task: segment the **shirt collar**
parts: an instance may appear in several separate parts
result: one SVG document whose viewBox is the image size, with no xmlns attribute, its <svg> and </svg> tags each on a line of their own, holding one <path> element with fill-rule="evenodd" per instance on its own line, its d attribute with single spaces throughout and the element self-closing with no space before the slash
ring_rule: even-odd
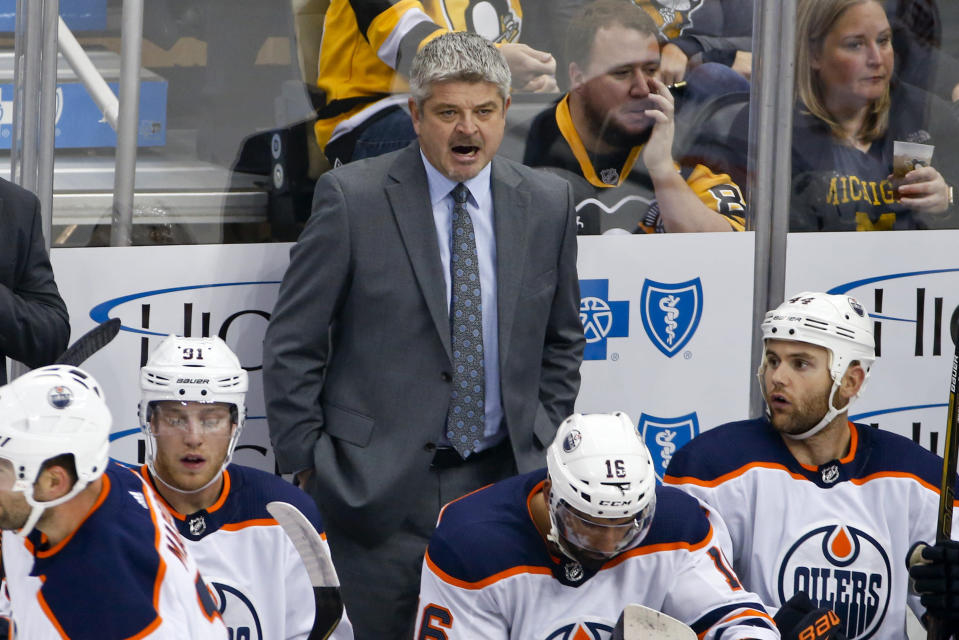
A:
<svg viewBox="0 0 959 640">
<path fill-rule="evenodd" d="M 449 196 L 450 192 L 458 183 L 441 174 L 428 160 L 421 150 L 420 152 L 427 175 L 431 205 L 435 206 L 443 199 Z M 491 201 L 491 188 L 490 184 L 491 166 L 491 161 L 474 177 L 464 182 L 470 192 L 470 196 L 480 209 L 484 209 Z"/>
</svg>

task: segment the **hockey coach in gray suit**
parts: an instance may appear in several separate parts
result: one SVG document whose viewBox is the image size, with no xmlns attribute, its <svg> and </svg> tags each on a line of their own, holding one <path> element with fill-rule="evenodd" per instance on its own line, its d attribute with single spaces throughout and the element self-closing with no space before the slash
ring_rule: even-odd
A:
<svg viewBox="0 0 959 640">
<path fill-rule="evenodd" d="M 341 167 L 323 175 L 316 186 L 312 216 L 293 250 L 265 340 L 264 383 L 271 438 L 280 472 L 294 473 L 319 505 L 357 640 L 408 638 L 414 620 L 423 552 L 442 505 L 488 483 L 542 466 L 559 422 L 573 410 L 585 340 L 579 318 L 575 214 L 567 182 L 494 155 L 504 135 L 511 73 L 497 48 L 479 36 L 460 32 L 440 35 L 415 54 L 410 79 L 410 108 L 419 141 L 403 150 Z"/>
</svg>

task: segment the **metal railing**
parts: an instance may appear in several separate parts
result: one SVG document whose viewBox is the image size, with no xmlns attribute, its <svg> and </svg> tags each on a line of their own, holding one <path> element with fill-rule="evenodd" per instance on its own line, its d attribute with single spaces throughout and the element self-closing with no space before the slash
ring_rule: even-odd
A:
<svg viewBox="0 0 959 640">
<path fill-rule="evenodd" d="M 40 200 L 44 237 L 49 250 L 52 233 L 54 157 L 56 119 L 57 54 L 58 48 L 104 115 L 105 120 L 117 131 L 111 234 L 111 246 L 127 246 L 131 245 L 139 113 L 140 69 L 143 26 L 143 0 L 124 0 L 122 10 L 121 44 L 122 48 L 119 99 L 114 94 L 59 15 L 59 0 L 17 0 L 16 12 L 13 133 L 11 141 L 11 180 L 37 194 Z"/>
</svg>

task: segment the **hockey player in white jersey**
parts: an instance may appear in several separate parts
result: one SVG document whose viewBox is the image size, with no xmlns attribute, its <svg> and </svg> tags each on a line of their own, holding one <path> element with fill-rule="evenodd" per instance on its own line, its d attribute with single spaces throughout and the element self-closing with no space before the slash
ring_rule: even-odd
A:
<svg viewBox="0 0 959 640">
<path fill-rule="evenodd" d="M 131 638 L 158 640 L 227 640 L 227 631 L 215 608 L 213 597 L 156 496 L 134 472 L 108 460 L 111 418 L 100 388 L 92 377 L 76 367 L 54 365 L 34 370 L 0 388 L 0 527 L 3 531 L 2 554 L 15 630 L 13 637 L 34 640 L 119 640 Z"/>
<path fill-rule="evenodd" d="M 699 502 L 678 490 L 656 486 L 652 460 L 633 423 L 624 413 L 572 415 L 561 424 L 547 454 L 547 468 L 501 481 L 446 505 L 427 549 L 422 572 L 416 639 L 483 640 L 608 640 L 625 605 L 636 603 L 665 613 L 692 627 L 702 640 L 749 638 L 777 639 L 779 635 L 757 596 L 743 589 L 718 548 L 712 528 Z"/>
<path fill-rule="evenodd" d="M 231 638 L 254 640 L 301 640 L 323 636 L 323 631 L 336 624 L 331 639 L 353 640 L 352 626 L 340 606 L 333 614 L 314 598 L 314 588 L 302 560 L 285 532 L 265 507 L 271 500 L 289 503 L 303 513 L 321 535 L 324 530 L 313 499 L 275 475 L 230 462 L 246 417 L 245 398 L 249 380 L 237 357 L 221 338 L 188 338 L 169 336 L 156 348 L 141 371 L 140 422 L 146 442 L 146 463 L 140 470 L 143 477 L 159 493 L 217 598 L 218 609 L 231 632 Z M 318 635 L 311 635 L 316 624 Z"/>
<path fill-rule="evenodd" d="M 910 591 L 906 558 L 914 542 L 935 539 L 942 460 L 905 437 L 848 420 L 849 405 L 862 392 L 876 357 L 870 317 L 858 301 L 845 295 L 799 293 L 765 315 L 762 325 L 765 352 L 758 372 L 768 411 L 764 418 L 728 424 L 704 432 L 673 454 L 664 482 L 683 489 L 710 505 L 728 528 L 728 554 L 745 587 L 759 594 L 780 622 L 784 638 L 799 637 L 813 622 L 832 611 L 838 619 L 832 634 L 841 633 L 851 640 L 903 638 L 907 604 L 920 617 L 927 613 L 950 620 L 954 633 L 959 627 L 959 544 L 946 542 L 926 550 L 934 565 L 919 570 L 922 599 Z M 922 571 L 954 577 L 950 580 L 922 580 Z M 959 502 L 954 507 L 954 523 L 959 521 Z"/>
</svg>

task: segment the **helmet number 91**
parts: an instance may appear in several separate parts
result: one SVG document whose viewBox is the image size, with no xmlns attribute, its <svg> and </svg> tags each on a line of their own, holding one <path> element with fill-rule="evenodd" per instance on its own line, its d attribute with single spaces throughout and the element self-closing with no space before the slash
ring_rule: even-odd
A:
<svg viewBox="0 0 959 640">
<path fill-rule="evenodd" d="M 203 348 L 191 348 L 183 348 L 183 360 L 192 360 L 194 359 L 199 360 L 203 359 Z"/>
</svg>

